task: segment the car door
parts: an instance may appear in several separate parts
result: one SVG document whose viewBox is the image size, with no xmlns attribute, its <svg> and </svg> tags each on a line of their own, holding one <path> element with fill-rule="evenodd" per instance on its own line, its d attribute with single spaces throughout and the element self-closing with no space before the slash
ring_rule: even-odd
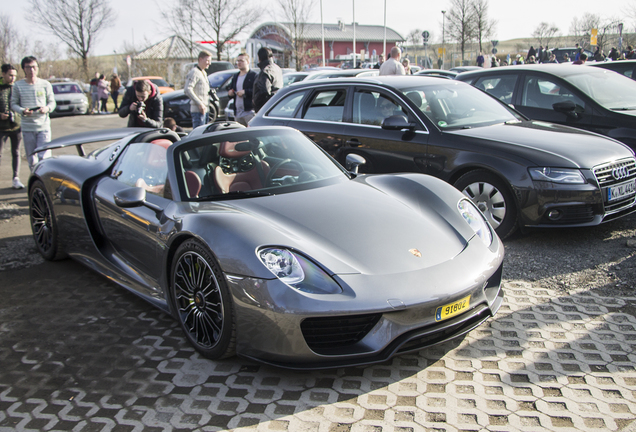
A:
<svg viewBox="0 0 636 432">
<path fill-rule="evenodd" d="M 366 159 L 366 164 L 360 167 L 360 172 L 375 173 L 406 172 L 426 172 L 426 157 L 428 133 L 411 106 L 399 96 L 383 89 L 369 86 L 352 86 L 350 90 L 352 96 L 351 111 L 347 113 L 344 145 L 335 158 L 343 163 L 348 153 L 358 153 Z M 398 115 L 404 117 L 408 123 L 416 124 L 415 130 L 390 130 L 381 128 L 382 123 L 386 118 Z M 407 94 L 411 104 L 421 110 L 425 110 L 426 102 L 424 93 L 420 91 L 414 91 Z"/>
<path fill-rule="evenodd" d="M 162 208 L 166 207 L 171 201 L 164 197 L 167 179 L 166 145 L 153 143 L 132 143 L 127 146 L 115 165 L 111 175 L 103 178 L 96 184 L 92 195 L 99 227 L 104 240 L 113 251 L 115 257 L 107 257 L 115 260 L 114 264 L 120 266 L 128 266 L 146 280 L 146 285 L 159 287 L 159 280 L 162 269 L 159 263 L 159 257 L 164 245 L 160 238 L 161 225 L 156 213 L 147 207 L 121 208 L 114 202 L 114 194 L 130 187 L 142 187 L 147 190 L 146 200 Z"/>
<path fill-rule="evenodd" d="M 517 93 L 512 102 L 515 108 L 531 119 L 561 124 L 584 129 L 595 131 L 594 122 L 593 107 L 585 101 L 584 96 L 565 81 L 547 74 L 526 73 L 520 76 Z M 558 104 L 571 103 L 575 105 L 575 112 L 569 113 L 557 110 Z"/>
<path fill-rule="evenodd" d="M 344 132 L 345 128 L 343 121 L 347 96 L 347 85 L 325 85 L 307 89 L 308 93 L 303 102 L 295 111 L 294 117 L 287 120 L 286 125 L 298 129 L 315 142 L 334 157 L 345 142 Z M 274 117 L 274 111 L 281 107 L 280 102 L 268 113 L 268 117 Z M 291 103 L 297 99 L 289 99 Z M 286 97 L 284 101 L 292 95 Z"/>
</svg>

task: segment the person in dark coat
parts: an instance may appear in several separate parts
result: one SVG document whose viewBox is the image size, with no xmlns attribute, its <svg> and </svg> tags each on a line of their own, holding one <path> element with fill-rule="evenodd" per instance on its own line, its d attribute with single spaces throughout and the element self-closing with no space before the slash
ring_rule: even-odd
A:
<svg viewBox="0 0 636 432">
<path fill-rule="evenodd" d="M 136 127 L 159 128 L 163 127 L 163 103 L 162 98 L 157 87 L 148 80 L 140 80 L 134 82 L 133 86 L 127 89 L 121 103 L 119 111 L 119 116 L 123 118 L 129 116 L 128 127 Z"/>
<path fill-rule="evenodd" d="M 227 95 L 234 100 L 234 113 L 236 121 L 246 126 L 255 115 L 252 102 L 254 83 L 258 75 L 255 71 L 250 70 L 249 62 L 250 62 L 249 54 L 243 53 L 237 57 L 237 65 L 240 71 L 234 75 L 231 81 L 230 88 Z"/>
<path fill-rule="evenodd" d="M 254 82 L 253 93 L 253 108 L 256 113 L 279 89 L 283 87 L 283 80 L 282 71 L 280 67 L 274 63 L 272 50 L 266 47 L 262 47 L 258 52 L 258 57 L 259 61 L 258 66 L 261 71 Z"/>
<path fill-rule="evenodd" d="M 537 53 L 533 46 L 531 46 L 527 54 L 526 59 L 528 59 L 532 56 L 536 58 Z"/>
</svg>

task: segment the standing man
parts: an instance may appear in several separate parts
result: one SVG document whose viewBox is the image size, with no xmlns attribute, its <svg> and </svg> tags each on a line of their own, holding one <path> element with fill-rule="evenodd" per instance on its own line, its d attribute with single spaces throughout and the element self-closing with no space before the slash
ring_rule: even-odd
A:
<svg viewBox="0 0 636 432">
<path fill-rule="evenodd" d="M 193 129 L 197 127 L 208 123 L 209 114 L 208 110 L 209 100 L 209 93 L 210 89 L 208 77 L 206 71 L 211 62 L 211 53 L 204 50 L 199 53 L 197 64 L 187 74 L 184 87 L 184 91 L 186 95 L 190 100 L 190 109 Z"/>
<path fill-rule="evenodd" d="M 119 116 L 123 118 L 129 115 L 128 127 L 162 128 L 163 124 L 163 101 L 161 96 L 157 87 L 148 80 L 140 80 L 134 82 L 133 86 L 127 89 L 120 106 L 119 112 Z"/>
<path fill-rule="evenodd" d="M 274 63 L 272 50 L 266 47 L 261 47 L 258 52 L 258 57 L 259 61 L 258 65 L 261 71 L 255 79 L 253 91 L 253 108 L 256 113 L 279 89 L 283 87 L 283 80 L 282 71 L 280 67 Z"/>
<path fill-rule="evenodd" d="M 99 106 L 98 85 L 100 74 L 99 72 L 96 72 L 94 78 L 90 81 L 91 103 L 91 113 L 99 113 Z"/>
<path fill-rule="evenodd" d="M 374 69 L 380 69 L 381 66 L 384 62 L 384 56 L 385 55 L 381 54 L 379 56 L 378 62 L 374 65 Z"/>
<path fill-rule="evenodd" d="M 246 126 L 255 115 L 252 102 L 253 90 L 255 80 L 258 75 L 255 71 L 250 70 L 249 63 L 250 59 L 248 54 L 242 53 L 237 58 L 237 65 L 240 72 L 233 76 L 228 94 L 229 97 L 234 99 L 234 112 L 236 121 Z"/>
<path fill-rule="evenodd" d="M 16 82 L 13 87 L 11 102 L 11 109 L 21 115 L 21 126 L 27 158 L 31 172 L 37 162 L 50 156 L 50 151 L 34 153 L 36 149 L 45 146 L 51 139 L 50 120 L 49 115 L 56 107 L 52 86 L 48 81 L 38 78 L 38 63 L 36 58 L 31 55 L 22 59 L 21 66 L 25 74 L 25 79 Z"/>
<path fill-rule="evenodd" d="M 11 146 L 13 177 L 12 188 L 21 190 L 24 186 L 19 179 L 21 130 L 20 125 L 20 117 L 15 112 L 11 110 L 11 97 L 13 85 L 17 76 L 17 70 L 10 64 L 3 64 L 1 68 L 2 73 L 2 77 L 0 81 L 0 162 L 4 143 L 10 140 Z"/>
<path fill-rule="evenodd" d="M 399 47 L 395 46 L 391 48 L 390 57 L 384 62 L 380 68 L 379 73 L 380 76 L 385 75 L 405 75 L 405 70 L 403 66 L 400 61 L 401 51 Z"/>
</svg>

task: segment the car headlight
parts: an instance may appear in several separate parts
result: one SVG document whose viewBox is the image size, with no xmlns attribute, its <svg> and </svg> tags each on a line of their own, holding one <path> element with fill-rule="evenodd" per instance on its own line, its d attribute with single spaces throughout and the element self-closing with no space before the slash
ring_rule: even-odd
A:
<svg viewBox="0 0 636 432">
<path fill-rule="evenodd" d="M 300 291 L 317 294 L 334 294 L 342 292 L 341 287 L 327 274 L 315 264 L 301 255 L 284 248 L 272 247 L 268 247 L 259 250 L 257 254 L 259 258 L 266 268 L 280 280 L 287 285 Z"/>
<path fill-rule="evenodd" d="M 482 241 L 489 247 L 492 243 L 493 239 L 492 232 L 484 216 L 474 204 L 473 202 L 467 199 L 463 199 L 458 202 L 458 210 L 464 219 Z"/>
<path fill-rule="evenodd" d="M 546 167 L 537 167 L 533 168 L 529 168 L 530 175 L 533 180 L 550 182 L 562 184 L 585 184 L 586 181 L 582 173 L 577 169 L 556 168 Z"/>
</svg>

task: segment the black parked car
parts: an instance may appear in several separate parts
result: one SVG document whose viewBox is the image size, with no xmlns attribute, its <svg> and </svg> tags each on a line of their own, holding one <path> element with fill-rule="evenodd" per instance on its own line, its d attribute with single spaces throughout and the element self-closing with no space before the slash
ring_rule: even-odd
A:
<svg viewBox="0 0 636 432">
<path fill-rule="evenodd" d="M 208 76 L 211 90 L 214 90 L 218 99 L 210 98 L 209 113 L 209 123 L 213 122 L 217 120 L 225 118 L 225 108 L 229 101 L 228 92 L 232 77 L 239 69 L 231 69 L 213 73 Z M 185 95 L 184 90 L 178 90 L 162 95 L 164 104 L 164 117 L 173 117 L 178 125 L 190 127 L 192 123 L 190 111 L 190 99 Z"/>
<path fill-rule="evenodd" d="M 586 131 L 542 122 L 530 121 L 500 101 L 462 82 L 431 77 L 390 77 L 382 77 L 311 81 L 304 81 L 282 89 L 261 109 L 249 126 L 286 125 L 302 131 L 343 164 L 348 153 L 357 153 L 367 161 L 360 171 L 377 173 L 400 172 L 422 172 L 441 178 L 461 190 L 477 204 L 501 237 L 509 235 L 518 225 L 542 227 L 591 226 L 628 214 L 636 210 L 635 195 L 636 163 L 633 152 L 621 143 Z"/>
<path fill-rule="evenodd" d="M 609 61 L 605 62 L 589 63 L 590 67 L 591 66 L 602 68 L 614 71 L 619 73 L 633 80 L 636 80 L 636 60 L 619 60 L 617 61 Z"/>
<path fill-rule="evenodd" d="M 546 64 L 544 65 L 530 65 L 490 69 L 458 75 L 455 79 L 467 82 L 489 93 L 515 108 L 531 119 L 552 122 L 584 129 L 614 138 L 636 150 L 636 82 L 606 69 L 567 64 Z"/>
</svg>

